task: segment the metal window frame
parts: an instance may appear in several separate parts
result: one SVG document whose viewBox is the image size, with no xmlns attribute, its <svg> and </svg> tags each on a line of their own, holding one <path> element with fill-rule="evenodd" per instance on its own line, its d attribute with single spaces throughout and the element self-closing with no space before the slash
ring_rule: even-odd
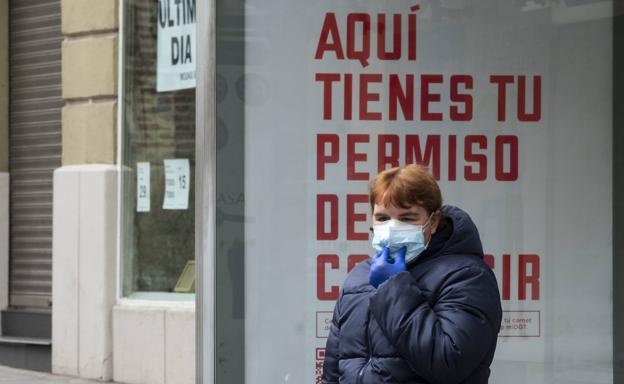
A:
<svg viewBox="0 0 624 384">
<path fill-rule="evenodd" d="M 624 383 L 624 329 L 620 328 L 624 321 L 624 238 L 620 235 L 624 234 L 624 132 L 622 128 L 624 124 L 624 1 L 613 1 L 613 8 L 613 132 L 613 158 L 612 162 L 613 192 L 613 259 L 612 275 L 613 293 L 613 383 Z"/>
<path fill-rule="evenodd" d="M 215 382 L 215 278 L 216 257 L 215 253 L 216 223 L 216 117 L 215 80 L 216 63 L 215 46 L 216 4 L 215 0 L 199 0 L 196 6 L 197 17 L 196 118 L 196 174 L 195 193 L 196 199 L 195 230 L 196 288 L 196 384 L 207 384 Z"/>
<path fill-rule="evenodd" d="M 126 15 L 125 10 L 126 4 L 126 0 L 120 0 L 118 6 L 118 64 L 118 69 L 117 74 L 118 78 L 117 91 L 117 109 L 116 146 L 117 179 L 117 205 L 116 262 L 116 301 L 118 302 L 122 295 L 122 280 L 123 282 L 122 269 L 122 221 L 123 177 L 123 144 L 124 120 L 125 116 L 124 105 L 125 77 L 124 65 L 125 59 L 125 19 Z"/>
<path fill-rule="evenodd" d="M 125 296 L 123 291 L 124 277 L 123 263 L 124 253 L 123 235 L 125 230 L 124 226 L 124 173 L 130 170 L 124 163 L 125 129 L 125 98 L 127 82 L 125 69 L 126 55 L 126 37 L 127 0 L 119 0 L 118 9 L 118 29 L 117 64 L 118 68 L 117 103 L 116 151 L 117 181 L 117 204 L 116 263 L 116 303 L 125 306 L 133 306 L 137 307 L 158 305 L 168 308 L 189 308 L 195 305 L 197 294 L 194 300 L 182 301 L 172 300 L 168 298 L 132 298 Z"/>
</svg>

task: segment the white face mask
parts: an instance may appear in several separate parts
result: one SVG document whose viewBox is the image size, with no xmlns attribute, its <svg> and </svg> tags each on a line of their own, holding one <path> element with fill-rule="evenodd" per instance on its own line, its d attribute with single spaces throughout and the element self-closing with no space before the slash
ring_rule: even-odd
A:
<svg viewBox="0 0 624 384">
<path fill-rule="evenodd" d="M 407 265 L 416 260 L 421 253 L 426 249 L 428 244 L 424 243 L 424 228 L 429 226 L 433 213 L 424 225 L 420 225 L 408 224 L 394 219 L 388 220 L 378 224 L 373 225 L 373 234 L 372 245 L 377 251 L 381 251 L 385 247 L 389 248 L 391 257 L 395 257 L 396 252 L 402 247 L 406 247 L 406 252 L 405 261 Z"/>
</svg>

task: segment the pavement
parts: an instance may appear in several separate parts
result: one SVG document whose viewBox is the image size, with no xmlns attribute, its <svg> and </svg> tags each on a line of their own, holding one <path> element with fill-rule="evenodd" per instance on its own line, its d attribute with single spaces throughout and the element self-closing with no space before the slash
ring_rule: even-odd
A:
<svg viewBox="0 0 624 384">
<path fill-rule="evenodd" d="M 92 384 L 97 383 L 101 384 L 103 382 L 85 380 L 72 377 L 62 376 L 32 371 L 23 370 L 2 366 L 0 366 L 0 384 Z"/>
</svg>

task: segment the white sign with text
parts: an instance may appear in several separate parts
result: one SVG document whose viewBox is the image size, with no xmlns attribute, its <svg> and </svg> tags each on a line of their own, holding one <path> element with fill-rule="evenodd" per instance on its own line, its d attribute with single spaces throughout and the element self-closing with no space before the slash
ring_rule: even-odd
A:
<svg viewBox="0 0 624 384">
<path fill-rule="evenodd" d="M 137 201 L 136 208 L 137 212 L 149 212 L 151 203 L 150 198 L 150 162 L 137 162 Z"/>
<path fill-rule="evenodd" d="M 163 205 L 163 209 L 170 210 L 184 210 L 188 209 L 190 184 L 190 174 L 189 159 L 164 159 L 165 177 L 165 193 Z"/>
<path fill-rule="evenodd" d="M 569 374 L 586 362 L 593 370 L 578 383 L 607 383 L 612 356 L 611 277 L 612 253 L 612 166 L 611 151 L 612 125 L 612 19 L 561 19 L 561 6 L 526 9 L 518 0 L 483 2 L 357 2 L 313 2 L 301 0 L 247 0 L 245 26 L 254 39 L 245 45 L 245 71 L 261 81 L 245 82 L 245 96 L 263 94 L 262 103 L 245 102 L 245 316 L 250 319 L 269 319 L 246 323 L 246 374 L 259 383 L 290 382 L 306 384 L 319 383 L 330 315 L 347 272 L 373 254 L 369 236 L 371 221 L 367 184 L 381 169 L 413 163 L 426 164 L 439 182 L 445 203 L 458 206 L 469 213 L 479 229 L 487 263 L 493 269 L 499 284 L 504 314 L 491 382 L 550 384 L 549 374 Z M 283 346 L 267 354 L 267 346 Z"/>
<path fill-rule="evenodd" d="M 196 14 L 195 0 L 159 0 L 157 27 L 157 91 L 162 92 L 193 88 L 196 84 Z"/>
</svg>

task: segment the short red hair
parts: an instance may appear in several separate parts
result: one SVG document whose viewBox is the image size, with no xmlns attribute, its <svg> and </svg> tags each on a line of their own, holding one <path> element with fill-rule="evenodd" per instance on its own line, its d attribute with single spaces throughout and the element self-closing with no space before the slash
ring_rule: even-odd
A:
<svg viewBox="0 0 624 384">
<path fill-rule="evenodd" d="M 441 208 L 442 204 L 442 197 L 440 189 L 437 182 L 425 167 L 411 163 L 410 165 L 388 169 L 378 174 L 369 184 L 369 199 L 372 210 L 375 204 L 381 204 L 385 206 L 392 205 L 397 207 L 406 208 L 416 205 L 423 207 L 430 214 Z"/>
</svg>

